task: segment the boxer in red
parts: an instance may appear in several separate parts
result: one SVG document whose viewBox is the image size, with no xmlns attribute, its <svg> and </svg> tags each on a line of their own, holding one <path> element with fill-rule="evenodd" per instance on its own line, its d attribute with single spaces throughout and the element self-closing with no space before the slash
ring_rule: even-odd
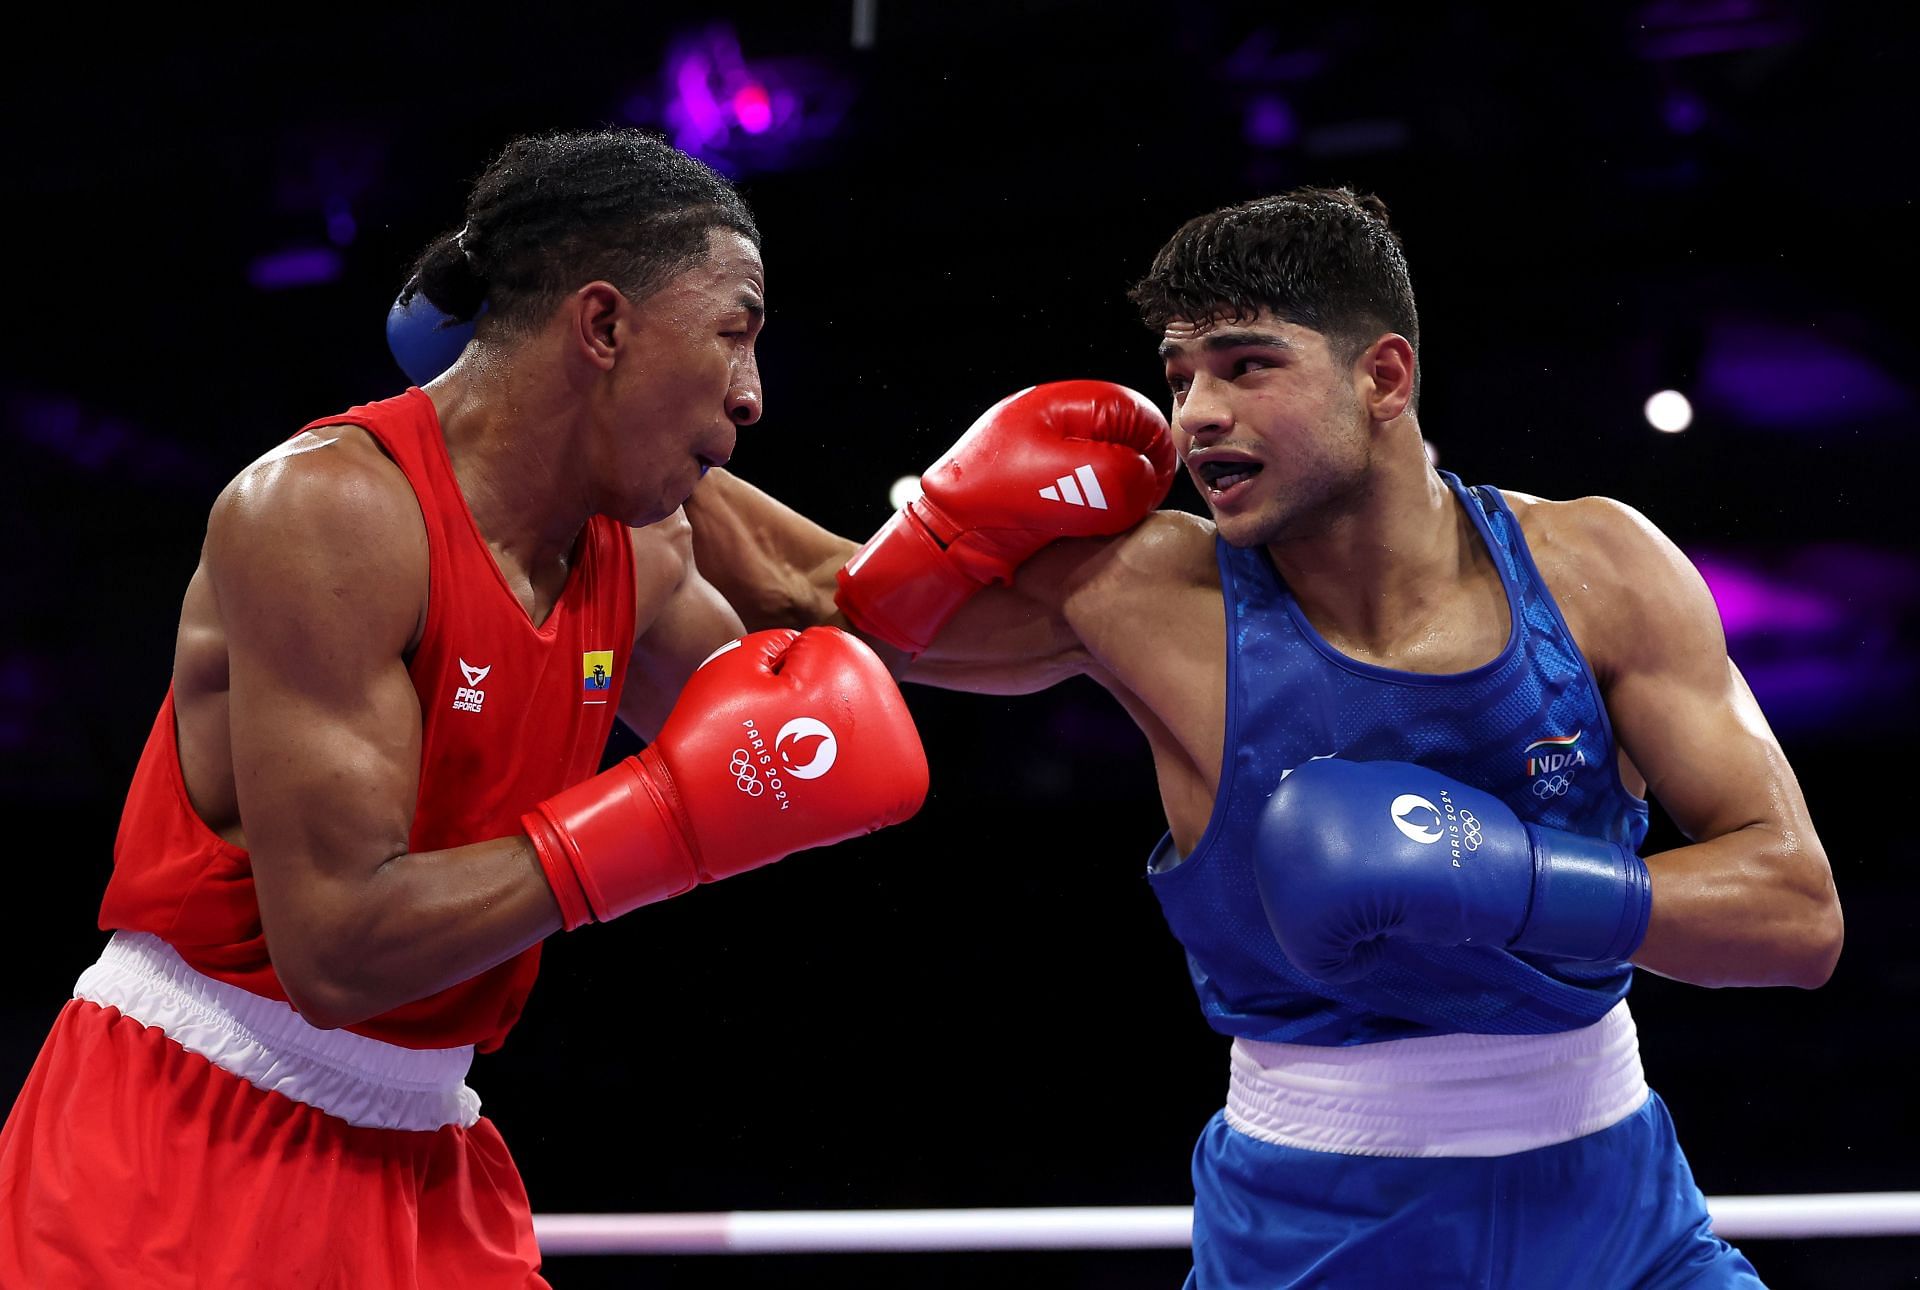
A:
<svg viewBox="0 0 1920 1290">
<path fill-rule="evenodd" d="M 182 609 L 172 682 L 130 788 L 99 925 L 114 934 L 65 1007 L 0 1135 L 0 1284 L 9 1287 L 541 1287 L 527 1196 L 504 1145 L 463 1080 L 473 1053 L 497 1048 L 521 1011 L 544 938 L 911 815 L 926 792 L 926 762 L 896 687 L 867 647 L 835 629 L 743 633 L 740 621 L 696 570 L 681 502 L 761 412 L 755 345 L 765 309 L 758 229 L 735 191 L 703 165 L 637 131 L 517 139 L 476 182 L 462 228 L 427 249 L 409 287 L 455 317 L 483 316 L 464 359 L 426 387 L 317 421 L 246 469 L 219 495 Z M 615 715 L 651 740 L 641 756 L 594 775 Z"/>
</svg>

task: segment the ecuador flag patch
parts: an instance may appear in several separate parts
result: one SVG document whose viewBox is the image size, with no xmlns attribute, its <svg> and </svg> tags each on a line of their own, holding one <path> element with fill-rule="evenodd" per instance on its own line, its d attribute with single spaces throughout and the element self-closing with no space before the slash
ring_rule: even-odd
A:
<svg viewBox="0 0 1920 1290">
<path fill-rule="evenodd" d="M 583 652 L 582 660 L 583 674 L 583 703 L 607 703 L 612 681 L 613 650 Z"/>
</svg>

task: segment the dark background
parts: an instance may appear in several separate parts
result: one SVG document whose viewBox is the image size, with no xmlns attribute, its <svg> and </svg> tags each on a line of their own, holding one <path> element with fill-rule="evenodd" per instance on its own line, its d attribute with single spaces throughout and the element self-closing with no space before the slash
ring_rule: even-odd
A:
<svg viewBox="0 0 1920 1290">
<path fill-rule="evenodd" d="M 1648 1066 L 1708 1194 L 1914 1188 L 1916 967 L 1911 763 L 1919 567 L 1912 550 L 1913 32 L 1898 11 L 1772 0 L 1581 6 L 1581 14 L 1338 6 L 879 4 L 870 46 L 855 48 L 849 4 L 554 11 L 536 22 L 472 10 L 260 31 L 81 25 L 14 46 L 5 90 L 11 302 L 1 376 L 0 792 L 13 833 L 12 933 L 1 952 L 0 1097 L 10 1097 L 99 934 L 91 927 L 123 791 L 168 678 L 174 620 L 214 493 L 236 470 L 309 419 L 400 390 L 381 322 L 417 248 L 457 220 L 466 185 L 513 132 L 614 122 L 673 127 L 674 71 L 694 49 L 771 90 L 775 127 L 687 141 L 738 177 L 764 228 L 772 316 L 761 346 L 768 411 L 742 438 L 735 467 L 841 532 L 863 535 L 885 518 L 887 484 L 927 463 L 990 402 L 1034 381 L 1094 375 L 1161 392 L 1152 346 L 1122 296 L 1166 234 L 1193 213 L 1299 183 L 1352 183 L 1384 195 L 1407 245 L 1423 319 L 1423 425 L 1448 469 L 1543 496 L 1610 494 L 1638 506 L 1708 567 L 1733 643 L 1801 776 L 1847 906 L 1848 950 L 1826 989 L 1707 992 L 1641 975 L 1632 994 Z M 1187 1203 L 1191 1140 L 1224 1095 L 1225 1044 L 1202 1024 L 1141 869 L 1161 826 L 1145 745 L 1102 693 L 1081 684 L 1018 700 L 913 692 L 935 788 L 915 821 L 554 942 L 525 1022 L 472 1076 L 544 1212 Z M 557 1285 L 1177 1286 L 1187 1259 L 1168 1253 L 553 1260 Z M 1920 1266 L 1920 1240 L 1747 1242 L 1774 1286 L 1904 1284 Z M 1640 405 L 1664 385 L 1691 393 L 1697 421 L 1682 435 L 1650 431 Z"/>
</svg>

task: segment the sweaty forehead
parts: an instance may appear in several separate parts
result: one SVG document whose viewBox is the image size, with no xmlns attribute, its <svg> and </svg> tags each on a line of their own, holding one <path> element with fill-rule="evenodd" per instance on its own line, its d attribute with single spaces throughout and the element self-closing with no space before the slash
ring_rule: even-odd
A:
<svg viewBox="0 0 1920 1290">
<path fill-rule="evenodd" d="M 764 292 L 765 270 L 759 251 L 748 239 L 733 230 L 717 228 L 709 231 L 708 257 L 689 272 L 708 288 L 729 291 L 744 287 L 757 292 Z"/>
<path fill-rule="evenodd" d="M 710 232 L 707 256 L 679 272 L 659 289 L 658 295 L 688 303 L 702 301 L 730 308 L 747 304 L 764 307 L 765 271 L 758 251 L 749 240 L 731 230 L 717 229 Z"/>
</svg>

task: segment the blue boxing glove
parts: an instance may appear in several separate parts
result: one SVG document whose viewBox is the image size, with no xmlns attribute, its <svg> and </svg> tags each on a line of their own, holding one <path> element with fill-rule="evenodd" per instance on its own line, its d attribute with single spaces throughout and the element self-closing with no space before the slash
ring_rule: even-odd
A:
<svg viewBox="0 0 1920 1290">
<path fill-rule="evenodd" d="M 385 323 L 389 348 L 412 385 L 423 386 L 442 374 L 456 362 L 475 333 L 477 318 L 462 323 L 433 304 L 424 291 L 415 289 L 409 300 L 404 289 L 391 307 Z"/>
<path fill-rule="evenodd" d="M 1385 938 L 1432 945 L 1483 945 L 1578 960 L 1607 961 L 1630 957 L 1644 939 L 1651 907 L 1650 877 L 1644 861 L 1616 843 L 1525 823 L 1500 799 L 1417 765 L 1395 762 L 1352 762 L 1330 758 L 1308 762 L 1287 775 L 1271 797 L 1257 828 L 1256 879 L 1269 923 L 1287 958 L 1304 973 L 1329 982 L 1355 981 L 1373 969 Z"/>
</svg>

